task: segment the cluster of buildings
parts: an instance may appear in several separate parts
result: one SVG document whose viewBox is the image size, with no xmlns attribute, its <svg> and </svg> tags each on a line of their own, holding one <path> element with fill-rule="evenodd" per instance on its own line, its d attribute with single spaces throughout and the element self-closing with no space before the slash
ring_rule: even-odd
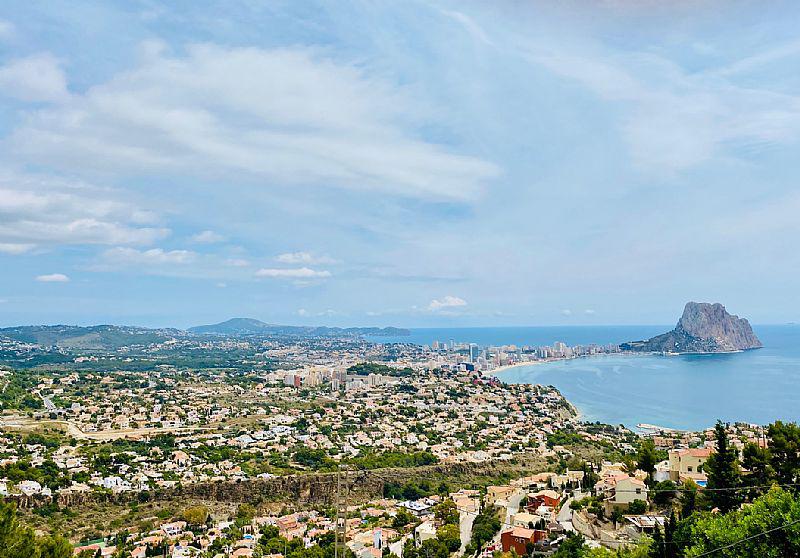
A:
<svg viewBox="0 0 800 558">
<path fill-rule="evenodd" d="M 468 370 L 491 371 L 503 367 L 539 362 L 569 359 L 594 355 L 620 352 L 620 347 L 614 344 L 602 345 L 595 344 L 571 346 L 559 341 L 550 346 L 527 346 L 507 345 L 482 347 L 474 343 L 458 343 L 452 340 L 448 342 L 434 341 L 430 346 L 425 348 L 431 350 L 439 364 Z"/>
</svg>

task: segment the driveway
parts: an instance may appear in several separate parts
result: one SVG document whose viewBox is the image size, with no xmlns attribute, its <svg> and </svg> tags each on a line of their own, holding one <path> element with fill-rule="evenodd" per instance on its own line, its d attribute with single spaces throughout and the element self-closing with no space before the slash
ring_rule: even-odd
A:
<svg viewBox="0 0 800 558">
<path fill-rule="evenodd" d="M 460 511 L 459 522 L 461 546 L 456 555 L 460 557 L 463 556 L 465 549 L 471 538 L 472 526 L 477 512 L 468 512 Z"/>
</svg>

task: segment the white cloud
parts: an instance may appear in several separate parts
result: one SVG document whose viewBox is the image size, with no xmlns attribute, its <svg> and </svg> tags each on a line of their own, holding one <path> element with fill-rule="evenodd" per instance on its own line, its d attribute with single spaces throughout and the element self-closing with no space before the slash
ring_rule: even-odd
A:
<svg viewBox="0 0 800 558">
<path fill-rule="evenodd" d="M 196 258 L 197 254 L 193 252 L 185 250 L 176 250 L 166 251 L 160 248 L 156 248 L 145 250 L 138 250 L 133 248 L 121 247 L 117 247 L 105 251 L 102 255 L 104 261 L 108 264 L 123 266 L 140 265 L 183 265 L 192 263 Z"/>
<path fill-rule="evenodd" d="M 65 101 L 69 96 L 65 75 L 58 61 L 52 55 L 46 53 L 13 60 L 0 67 L 0 92 L 23 101 L 34 102 L 42 102 Z"/>
<path fill-rule="evenodd" d="M 61 273 L 55 273 L 51 274 L 40 275 L 35 278 L 37 282 L 69 282 L 70 278 L 66 275 Z"/>
<path fill-rule="evenodd" d="M 189 46 L 185 57 L 172 57 L 156 51 L 142 61 L 141 65 L 79 95 L 73 95 L 65 105 L 37 110 L 14 133 L 11 143 L 19 156 L 71 170 L 94 169 L 114 172 L 173 171 L 229 177 L 232 171 L 268 183 L 287 185 L 320 184 L 349 189 L 378 191 L 426 199 L 472 200 L 481 193 L 487 181 L 500 174 L 495 165 L 420 139 L 419 127 L 430 124 L 432 109 L 419 109 L 424 104 L 385 80 L 373 78 L 360 67 L 332 61 L 317 51 L 297 48 L 290 49 L 226 48 L 206 44 Z"/>
<path fill-rule="evenodd" d="M 250 265 L 250 263 L 248 260 L 240 258 L 232 258 L 225 261 L 228 266 L 235 267 L 246 267 Z"/>
<path fill-rule="evenodd" d="M 557 52 L 535 47 L 527 53 L 530 59 L 558 75 L 578 82 L 606 101 L 617 103 L 622 114 L 620 126 L 634 161 L 641 167 L 657 171 L 680 171 L 743 147 L 750 148 L 790 142 L 800 137 L 800 100 L 796 96 L 754 86 L 750 83 L 740 85 L 734 79 L 738 70 L 728 70 L 688 71 L 670 60 L 651 53 L 631 52 L 616 54 L 597 47 L 590 52 L 563 46 Z M 783 56 L 796 51 L 799 47 L 794 43 L 769 56 Z"/>
<path fill-rule="evenodd" d="M 562 308 L 561 313 L 563 316 L 571 316 L 572 314 L 572 310 L 568 309 L 563 309 Z"/>
<path fill-rule="evenodd" d="M 8 254 L 17 255 L 25 253 L 30 251 L 35 248 L 35 244 L 23 243 L 0 243 L 0 253 L 4 253 Z"/>
<path fill-rule="evenodd" d="M 222 242 L 226 238 L 221 235 L 213 231 L 209 230 L 205 230 L 192 236 L 191 239 L 193 242 L 202 243 L 208 243 L 206 244 Z"/>
<path fill-rule="evenodd" d="M 321 264 L 326 265 L 338 263 L 336 260 L 327 256 L 317 256 L 311 253 L 300 251 L 302 252 L 285 253 L 277 256 L 276 260 L 282 263 L 293 264 Z"/>
<path fill-rule="evenodd" d="M 584 312 L 587 315 L 593 315 L 595 314 L 595 310 L 591 309 L 585 309 Z"/>
<path fill-rule="evenodd" d="M 118 197 L 118 193 L 79 182 L 58 179 L 48 176 L 17 173 L 0 168 L 0 251 L 15 254 L 23 253 L 40 246 L 95 244 L 148 244 L 169 234 L 169 229 L 152 226 L 153 216 Z"/>
<path fill-rule="evenodd" d="M 428 306 L 429 310 L 434 312 L 447 309 L 462 307 L 466 306 L 467 302 L 463 299 L 456 296 L 448 295 L 439 299 L 435 299 L 430 302 Z"/>
<path fill-rule="evenodd" d="M 263 268 L 256 271 L 255 276 L 262 278 L 278 278 L 301 279 L 317 279 L 331 277 L 331 272 L 324 270 L 314 270 L 306 267 L 300 268 L 281 269 L 269 268 Z"/>
<path fill-rule="evenodd" d="M 13 37 L 15 33 L 15 29 L 14 25 L 10 22 L 6 20 L 0 19 L 0 40 L 7 40 Z"/>
<path fill-rule="evenodd" d="M 309 313 L 306 309 L 302 308 L 301 308 L 296 311 L 297 315 L 302 316 L 304 317 L 309 315 Z"/>
</svg>

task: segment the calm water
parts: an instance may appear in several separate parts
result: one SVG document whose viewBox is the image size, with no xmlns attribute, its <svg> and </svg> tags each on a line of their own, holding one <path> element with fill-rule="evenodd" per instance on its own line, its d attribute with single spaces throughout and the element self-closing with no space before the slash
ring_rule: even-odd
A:
<svg viewBox="0 0 800 558">
<path fill-rule="evenodd" d="M 634 427 L 638 422 L 683 429 L 700 429 L 712 425 L 717 419 L 765 424 L 777 419 L 800 421 L 800 325 L 753 326 L 764 345 L 763 349 L 733 354 L 672 356 L 602 356 L 514 368 L 500 374 L 501 380 L 511 383 L 537 383 L 555 386 L 579 408 L 585 419 Z M 426 344 L 435 339 L 442 341 L 473 342 L 480 344 L 521 344 L 540 345 L 563 341 L 571 345 L 591 342 L 604 343 L 646 338 L 667 330 L 673 326 L 626 326 L 621 327 L 497 328 L 437 329 L 414 330 L 407 341 Z"/>
</svg>

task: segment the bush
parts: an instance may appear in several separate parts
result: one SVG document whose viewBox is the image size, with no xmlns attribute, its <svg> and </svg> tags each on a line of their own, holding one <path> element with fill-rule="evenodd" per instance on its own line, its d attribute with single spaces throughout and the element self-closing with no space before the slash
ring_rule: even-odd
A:
<svg viewBox="0 0 800 558">
<path fill-rule="evenodd" d="M 628 508 L 628 512 L 633 515 L 638 515 L 642 514 L 646 512 L 648 507 L 646 502 L 641 500 L 637 499 L 629 504 Z"/>
</svg>

